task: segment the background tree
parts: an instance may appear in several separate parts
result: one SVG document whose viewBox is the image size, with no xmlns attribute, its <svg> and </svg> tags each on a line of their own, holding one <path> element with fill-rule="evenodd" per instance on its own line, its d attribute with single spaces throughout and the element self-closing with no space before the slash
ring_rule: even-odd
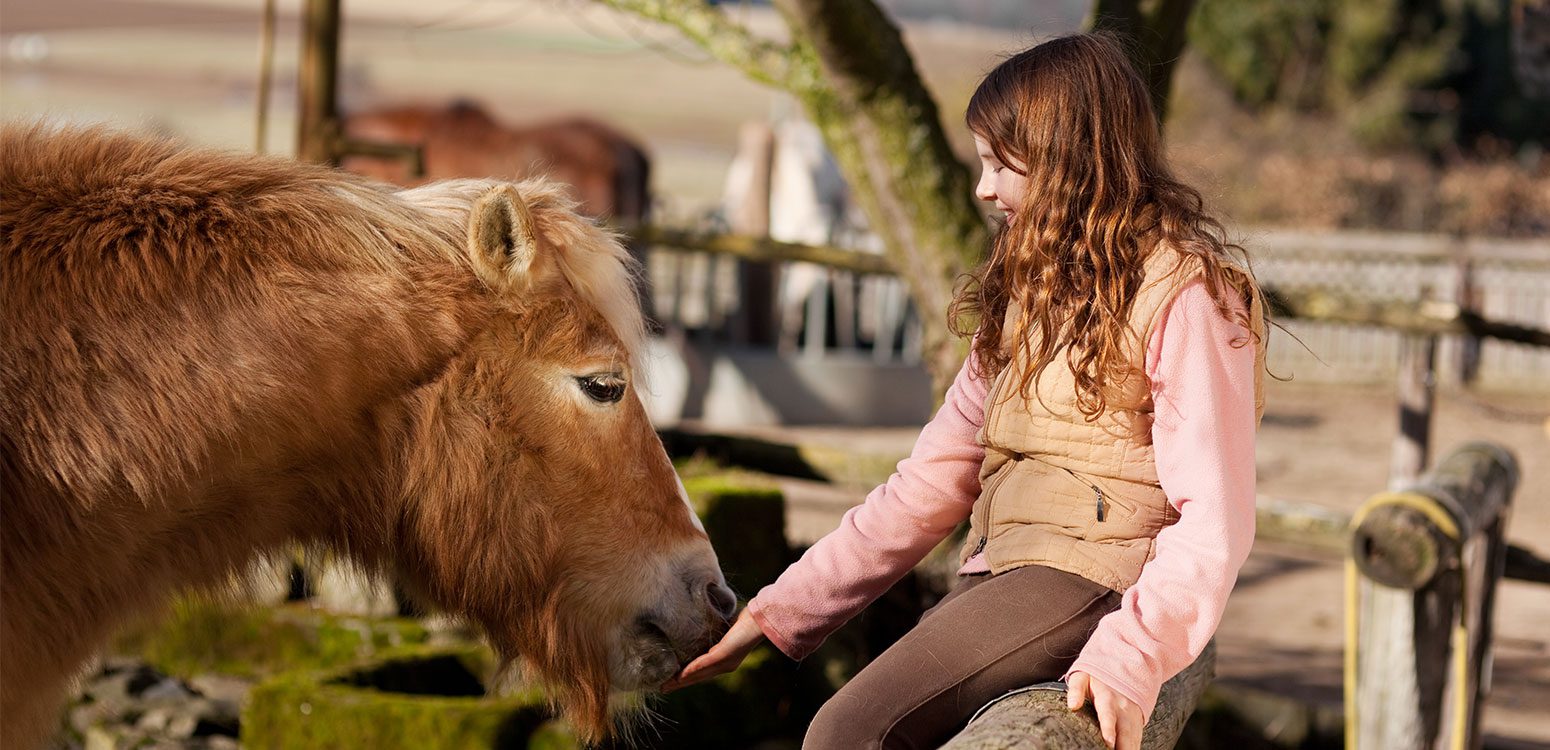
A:
<svg viewBox="0 0 1550 750">
<path fill-rule="evenodd" d="M 966 343 L 953 339 L 946 326 L 946 312 L 960 277 L 979 263 L 987 238 L 987 227 L 972 196 L 972 172 L 952 153 L 935 100 L 924 85 L 896 24 L 871 0 L 773 0 L 789 31 L 788 42 L 759 37 L 704 0 L 601 0 L 611 6 L 671 24 L 706 51 L 756 80 L 794 95 L 821 131 L 890 259 L 923 315 L 925 359 L 940 397 L 963 360 Z M 1093 23 L 1136 38 L 1132 53 L 1150 75 L 1154 99 L 1164 106 L 1173 62 L 1183 45 L 1184 22 L 1195 0 L 1102 0 Z"/>
<path fill-rule="evenodd" d="M 1435 153 L 1461 146 L 1467 149 L 1545 140 L 1550 129 L 1550 102 L 1526 96 L 1518 82 L 1512 50 L 1523 38 L 1514 41 L 1511 0 L 1202 0 L 1188 32 L 1193 46 L 1224 80 L 1240 102 L 1255 107 L 1279 107 L 1331 115 L 1367 146 L 1383 148 L 1423 148 Z"/>
</svg>

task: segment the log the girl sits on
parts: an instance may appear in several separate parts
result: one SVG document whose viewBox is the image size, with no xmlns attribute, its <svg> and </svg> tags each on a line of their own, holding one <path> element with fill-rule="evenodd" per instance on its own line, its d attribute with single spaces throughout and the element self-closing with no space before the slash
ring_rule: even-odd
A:
<svg viewBox="0 0 1550 750">
<path fill-rule="evenodd" d="M 1006 59 L 981 82 L 966 112 L 983 171 L 974 194 L 1006 213 L 985 263 L 955 301 L 950 317 L 958 333 L 973 336 L 972 351 L 908 460 L 783 575 L 756 595 L 721 642 L 690 664 L 667 687 L 687 685 L 733 669 L 764 637 L 792 658 L 801 658 L 900 578 L 967 517 L 971 522 L 956 586 L 917 626 L 862 671 L 822 708 L 807 732 L 805 748 L 933 748 L 951 736 L 980 706 L 1018 687 L 1062 678 L 1073 710 L 1091 699 L 1106 740 L 1115 748 L 1136 748 L 1162 683 L 1196 659 L 1212 636 L 1254 535 L 1255 434 L 1262 409 L 1264 330 L 1261 295 L 1240 248 L 1223 240 L 1223 226 L 1204 211 L 1199 193 L 1176 180 L 1165 165 L 1147 89 L 1115 39 L 1099 34 L 1057 38 Z"/>
</svg>

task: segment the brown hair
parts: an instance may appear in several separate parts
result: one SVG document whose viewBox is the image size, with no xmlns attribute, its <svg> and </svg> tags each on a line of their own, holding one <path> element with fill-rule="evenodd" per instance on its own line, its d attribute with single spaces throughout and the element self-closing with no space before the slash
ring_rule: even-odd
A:
<svg viewBox="0 0 1550 750">
<path fill-rule="evenodd" d="M 1127 320 L 1144 276 L 1145 260 L 1164 244 L 1199 260 L 1205 284 L 1223 314 L 1253 332 L 1246 311 L 1236 310 L 1226 295 L 1228 288 L 1248 298 L 1260 294 L 1241 247 L 1226 241 L 1224 226 L 1205 211 L 1200 193 L 1176 179 L 1167 168 L 1147 88 L 1115 36 L 1101 32 L 1056 38 L 1011 56 L 989 73 L 971 98 L 966 114 L 968 128 L 989 143 L 999 161 L 1027 176 L 1030 188 L 1014 222 L 1002 225 L 994 236 L 988 260 L 974 272 L 951 306 L 948 322 L 957 334 L 978 336 L 973 356 L 982 372 L 993 376 L 1015 360 L 1026 363 L 1017 392 L 1029 398 L 1035 380 L 1067 344 L 1066 359 L 1077 384 L 1076 403 L 1090 422 L 1111 408 L 1128 409 L 1132 404 L 1110 404 L 1110 396 L 1132 377 L 1144 377 L 1126 356 Z M 1006 310 L 1015 302 L 1023 313 L 1006 322 Z"/>
</svg>

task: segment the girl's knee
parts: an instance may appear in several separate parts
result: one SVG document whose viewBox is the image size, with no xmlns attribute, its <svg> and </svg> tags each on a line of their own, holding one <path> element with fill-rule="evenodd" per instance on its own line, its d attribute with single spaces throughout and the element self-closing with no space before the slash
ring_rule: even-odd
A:
<svg viewBox="0 0 1550 750">
<path fill-rule="evenodd" d="M 878 725 L 873 712 L 862 710 L 867 702 L 848 696 L 842 691 L 824 704 L 815 716 L 808 728 L 802 746 L 804 750 L 874 750 L 881 747 L 882 736 L 888 727 Z"/>
</svg>

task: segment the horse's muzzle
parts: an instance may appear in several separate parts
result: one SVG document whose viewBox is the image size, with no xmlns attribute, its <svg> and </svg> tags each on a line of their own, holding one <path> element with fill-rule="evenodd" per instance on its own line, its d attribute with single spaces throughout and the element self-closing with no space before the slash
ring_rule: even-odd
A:
<svg viewBox="0 0 1550 750">
<path fill-rule="evenodd" d="M 670 594 L 636 618 L 623 645 L 623 669 L 614 675 L 621 687 L 634 688 L 656 687 L 676 674 L 682 666 L 706 651 L 727 631 L 737 606 L 736 597 L 726 585 L 719 571 L 707 572 L 699 566 L 687 566 L 691 569 L 676 577 L 677 585 L 669 587 Z"/>
</svg>

